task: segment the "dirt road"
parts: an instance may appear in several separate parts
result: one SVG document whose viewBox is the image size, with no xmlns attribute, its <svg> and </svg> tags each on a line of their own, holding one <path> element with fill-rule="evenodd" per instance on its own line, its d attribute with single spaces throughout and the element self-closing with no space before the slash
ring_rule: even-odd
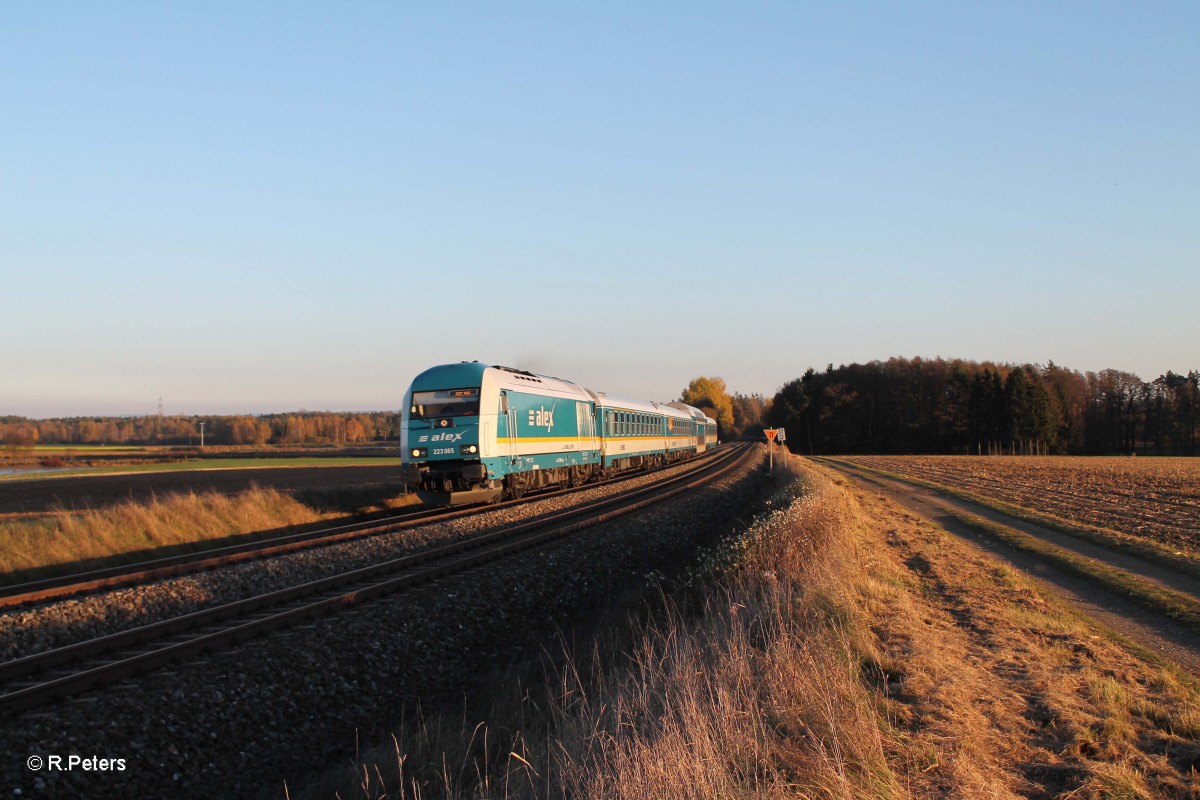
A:
<svg viewBox="0 0 1200 800">
<path fill-rule="evenodd" d="M 1127 553 L 1111 550 L 967 501 L 947 497 L 925 488 L 848 468 L 838 463 L 823 461 L 825 465 L 836 469 L 860 487 L 881 495 L 941 527 L 950 533 L 1004 560 L 1010 566 L 1042 582 L 1052 592 L 1099 621 L 1149 650 L 1200 674 L 1200 633 L 1163 615 L 1148 610 L 1101 583 L 1070 573 L 1040 559 L 1035 555 L 1010 546 L 964 523 L 952 512 L 957 511 L 976 515 L 1193 596 L 1200 598 L 1200 579 Z"/>
</svg>

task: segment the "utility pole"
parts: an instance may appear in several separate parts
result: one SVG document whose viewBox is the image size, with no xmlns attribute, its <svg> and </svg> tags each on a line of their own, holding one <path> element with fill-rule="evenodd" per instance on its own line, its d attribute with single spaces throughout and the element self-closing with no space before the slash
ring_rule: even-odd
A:
<svg viewBox="0 0 1200 800">
<path fill-rule="evenodd" d="M 203 421 L 199 421 L 200 433 L 200 447 L 203 448 L 204 446 L 204 428 L 207 422 Z"/>
</svg>

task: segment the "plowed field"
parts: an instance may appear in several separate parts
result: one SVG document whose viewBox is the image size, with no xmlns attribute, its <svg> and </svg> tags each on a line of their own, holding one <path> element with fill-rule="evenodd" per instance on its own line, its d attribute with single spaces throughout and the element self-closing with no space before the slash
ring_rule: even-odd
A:
<svg viewBox="0 0 1200 800">
<path fill-rule="evenodd" d="M 1195 553 L 1200 553 L 1200 459 L 1162 458 L 1093 457 L 872 456 L 844 458 L 840 460 L 913 478 L 1031 510 L 1079 525 L 1142 537 Z"/>
</svg>

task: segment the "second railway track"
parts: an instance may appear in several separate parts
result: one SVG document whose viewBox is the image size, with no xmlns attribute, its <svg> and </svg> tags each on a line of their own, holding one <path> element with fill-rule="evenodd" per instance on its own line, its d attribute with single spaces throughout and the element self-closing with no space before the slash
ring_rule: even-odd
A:
<svg viewBox="0 0 1200 800">
<path fill-rule="evenodd" d="M 0 713 L 10 714 L 145 672 L 324 614 L 411 587 L 500 558 L 681 494 L 723 475 L 748 457 L 753 448 L 729 448 L 684 473 L 664 478 L 640 488 L 502 528 L 483 535 L 313 581 L 36 654 L 0 664 L 1 690 Z"/>
</svg>

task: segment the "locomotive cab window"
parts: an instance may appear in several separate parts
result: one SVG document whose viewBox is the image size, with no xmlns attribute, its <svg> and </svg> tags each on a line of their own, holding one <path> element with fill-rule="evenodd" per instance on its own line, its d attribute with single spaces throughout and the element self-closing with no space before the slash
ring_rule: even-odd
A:
<svg viewBox="0 0 1200 800">
<path fill-rule="evenodd" d="M 479 414 L 480 399 L 478 387 L 477 388 L 457 389 L 413 392 L 410 413 L 411 419 L 423 419 L 453 416 L 474 416 Z"/>
</svg>

